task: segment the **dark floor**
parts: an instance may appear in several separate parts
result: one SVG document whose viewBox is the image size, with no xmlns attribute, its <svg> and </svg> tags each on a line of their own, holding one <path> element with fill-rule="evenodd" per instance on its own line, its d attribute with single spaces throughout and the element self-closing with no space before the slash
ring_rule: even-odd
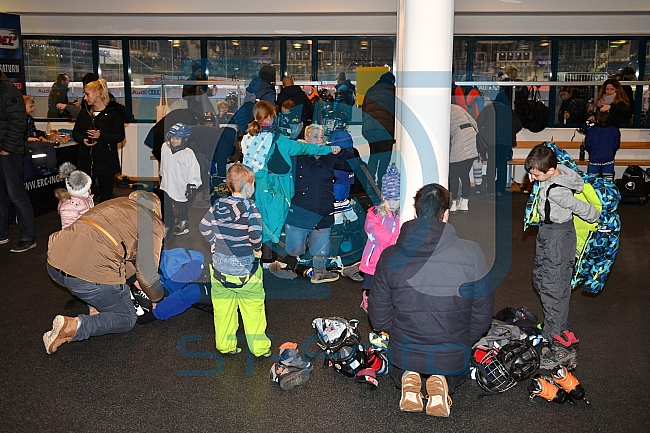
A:
<svg viewBox="0 0 650 433">
<path fill-rule="evenodd" d="M 38 248 L 20 255 L 8 252 L 17 239 L 17 226 L 10 227 L 10 244 L 0 246 L 0 323 L 4 331 L 0 337 L 2 374 L 0 381 L 0 431 L 7 432 L 226 431 L 448 431 L 459 432 L 504 431 L 548 432 L 641 431 L 650 423 L 650 311 L 649 206 L 624 205 L 620 209 L 623 226 L 620 252 L 604 292 L 596 296 L 574 292 L 571 302 L 571 327 L 581 341 L 577 377 L 583 384 L 592 407 L 553 404 L 539 399 L 529 402 L 525 382 L 501 395 L 482 397 L 476 383 L 469 381 L 454 394 L 451 416 L 447 419 L 398 411 L 399 393 L 388 378 L 380 378 L 380 387 L 372 391 L 329 369 L 321 369 L 318 359 L 308 384 L 285 392 L 267 378 L 271 360 L 251 360 L 243 353 L 225 360 L 215 352 L 212 316 L 195 308 L 170 320 L 137 327 L 129 333 L 95 337 L 87 341 L 62 345 L 54 355 L 46 355 L 41 335 L 50 329 L 54 315 L 86 313 L 81 305 L 67 311 L 62 308 L 71 296 L 49 280 L 45 267 L 48 235 L 61 226 L 56 212 L 37 217 Z M 461 236 L 479 241 L 491 262 L 496 256 L 497 308 L 525 305 L 541 316 L 541 307 L 530 281 L 536 231 L 521 232 L 525 195 L 516 192 L 512 197 L 512 216 L 508 197 L 502 206 L 472 192 L 469 214 L 453 214 L 451 220 Z M 361 319 L 362 336 L 370 329 L 360 305 L 361 284 L 343 279 L 330 285 L 281 280 L 270 275 L 266 276 L 268 333 L 272 337 L 274 354 L 283 341 L 297 341 L 305 351 L 317 353 L 310 321 L 320 316 L 341 316 Z M 203 211 L 192 209 L 192 233 L 174 239 L 171 245 L 206 250 L 207 246 L 195 227 Z M 506 235 L 494 237 L 496 220 Z"/>
</svg>

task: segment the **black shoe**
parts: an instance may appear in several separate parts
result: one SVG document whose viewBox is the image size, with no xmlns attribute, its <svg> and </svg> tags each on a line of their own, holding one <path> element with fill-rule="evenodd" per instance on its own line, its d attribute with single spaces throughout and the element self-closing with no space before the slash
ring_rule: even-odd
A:
<svg viewBox="0 0 650 433">
<path fill-rule="evenodd" d="M 19 241 L 17 245 L 9 251 L 15 253 L 19 253 L 27 251 L 36 247 L 38 245 L 33 241 Z"/>
<path fill-rule="evenodd" d="M 183 235 L 189 233 L 189 223 L 186 219 L 179 224 L 179 225 L 174 228 L 174 235 Z"/>
</svg>

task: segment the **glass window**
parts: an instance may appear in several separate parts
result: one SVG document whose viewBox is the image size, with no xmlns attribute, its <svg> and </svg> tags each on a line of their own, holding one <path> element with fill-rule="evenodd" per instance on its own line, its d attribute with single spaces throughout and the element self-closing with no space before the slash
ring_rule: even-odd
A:
<svg viewBox="0 0 650 433">
<path fill-rule="evenodd" d="M 70 80 L 67 93 L 69 103 L 75 100 L 81 101 L 83 94 L 81 79 L 86 73 L 93 72 L 92 47 L 90 40 L 72 39 L 23 39 L 26 86 L 26 93 L 34 98 L 35 102 L 34 118 L 47 118 L 48 108 L 48 97 L 51 89 L 59 73 L 66 73 Z"/>
<path fill-rule="evenodd" d="M 124 84 L 124 76 L 122 40 L 98 40 L 99 50 L 99 75 L 106 80 L 110 91 L 119 103 L 125 105 Z"/>
<path fill-rule="evenodd" d="M 286 40 L 286 47 L 287 54 L 286 65 L 286 75 L 292 77 L 297 81 L 308 81 L 312 80 L 312 40 Z"/>
<path fill-rule="evenodd" d="M 453 47 L 453 57 L 452 76 L 453 80 L 458 81 L 467 81 L 467 48 L 468 44 L 466 40 L 454 40 Z"/>
<path fill-rule="evenodd" d="M 250 80 L 258 75 L 261 66 L 269 64 L 276 68 L 276 81 L 280 80 L 280 41 L 269 39 L 230 39 L 226 40 L 207 40 L 208 64 L 209 79 L 218 81 L 216 93 L 210 96 L 211 103 L 215 106 L 220 102 L 225 101 L 228 106 L 228 112 L 234 113 L 244 99 L 246 86 Z"/>
<path fill-rule="evenodd" d="M 650 111 L 650 86 L 645 85 L 643 89 L 642 105 L 641 110 L 642 110 L 641 121 L 642 125 L 650 126 L 650 121 L 649 123 L 647 119 Z M 644 75 L 643 80 L 650 80 L 650 43 L 646 43 L 645 64 L 645 71 Z"/>
<path fill-rule="evenodd" d="M 354 83 L 356 80 L 356 67 L 363 66 L 388 66 L 392 71 L 393 65 L 394 42 L 390 39 L 380 39 L 376 40 L 366 39 L 351 39 L 349 40 L 318 40 L 318 80 L 323 81 L 335 82 L 338 72 L 345 72 L 347 79 L 349 79 Z"/>
<path fill-rule="evenodd" d="M 191 78 L 193 65 L 201 61 L 199 40 L 157 39 L 153 40 L 129 40 L 132 90 L 131 94 L 134 118 L 139 119 L 155 119 L 155 108 L 159 103 L 161 95 L 161 85 L 151 85 L 156 80 L 163 78 L 167 80 L 183 80 Z M 182 99 L 183 86 L 179 84 L 165 86 L 165 92 L 168 103 L 172 109 L 177 108 L 187 108 Z"/>
<path fill-rule="evenodd" d="M 558 81 L 605 81 L 609 77 L 622 72 L 624 68 L 629 66 L 638 72 L 638 58 L 639 44 L 638 40 L 580 39 L 576 40 L 559 40 Z M 597 94 L 599 86 L 591 87 L 573 87 L 573 93 L 584 99 L 588 106 Z M 560 118 L 561 113 L 556 110 L 558 123 L 564 123 L 564 119 Z M 563 101 L 559 94 L 558 87 L 557 109 Z M 636 86 L 632 86 L 632 91 L 635 91 Z"/>
<path fill-rule="evenodd" d="M 502 79 L 505 75 L 508 67 L 514 66 L 517 71 L 517 78 L 526 81 L 548 81 L 550 76 L 551 56 L 550 40 L 508 40 L 484 41 L 480 40 L 475 42 L 475 48 L 473 68 L 473 81 L 494 81 Z"/>
</svg>

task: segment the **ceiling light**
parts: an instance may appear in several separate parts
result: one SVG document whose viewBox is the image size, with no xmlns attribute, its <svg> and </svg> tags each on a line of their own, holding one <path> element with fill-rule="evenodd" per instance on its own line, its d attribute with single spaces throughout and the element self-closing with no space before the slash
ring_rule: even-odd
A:
<svg viewBox="0 0 650 433">
<path fill-rule="evenodd" d="M 261 49 L 263 51 L 265 51 L 269 49 L 269 47 L 267 46 L 262 46 Z"/>
<path fill-rule="evenodd" d="M 293 30 L 275 30 L 275 33 L 282 34 L 299 34 L 303 33 L 301 31 Z"/>
<path fill-rule="evenodd" d="M 233 46 L 239 46 L 240 44 L 238 40 L 233 40 L 232 43 Z"/>
</svg>

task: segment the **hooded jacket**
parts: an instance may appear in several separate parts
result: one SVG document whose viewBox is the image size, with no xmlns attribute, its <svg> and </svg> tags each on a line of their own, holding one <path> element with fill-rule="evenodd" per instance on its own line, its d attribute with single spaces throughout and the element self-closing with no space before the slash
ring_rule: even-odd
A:
<svg viewBox="0 0 650 433">
<path fill-rule="evenodd" d="M 248 124 L 253 118 L 253 108 L 256 101 L 265 100 L 274 104 L 276 103 L 276 99 L 275 86 L 263 80 L 259 77 L 254 77 L 246 89 L 246 93 L 244 101 L 242 105 L 236 112 L 234 116 L 237 125 L 242 133 L 246 132 Z"/>
<path fill-rule="evenodd" d="M 448 375 L 461 375 L 467 373 L 470 365 L 471 347 L 489 328 L 494 311 L 494 297 L 485 257 L 479 245 L 472 241 L 458 238 L 453 225 L 420 217 L 404 223 L 396 245 L 386 248 L 378 263 L 369 295 L 369 317 L 374 328 L 390 334 L 388 353 L 390 361 L 399 368 L 425 374 Z"/>
<path fill-rule="evenodd" d="M 595 125 L 586 131 L 584 144 L 586 150 L 589 154 L 589 162 L 602 164 L 606 163 L 613 162 L 617 151 L 620 147 L 620 130 L 615 126 L 611 126 L 604 127 Z"/>
<path fill-rule="evenodd" d="M 575 214 L 586 221 L 591 222 L 598 221 L 599 217 L 599 212 L 590 204 L 577 199 L 573 194 L 582 192 L 584 186 L 584 182 L 581 176 L 576 172 L 562 165 L 558 164 L 557 169 L 561 174 L 551 177 L 547 180 L 540 183 L 539 198 L 539 207 L 540 221 L 545 221 L 546 216 L 545 212 L 546 200 L 550 200 L 550 220 L 554 223 L 562 223 L 572 219 L 574 213 Z M 554 184 L 561 186 L 559 187 L 554 187 L 549 192 L 548 188 Z"/>
<path fill-rule="evenodd" d="M 363 116 L 362 133 L 364 137 L 370 144 L 376 142 L 394 140 L 395 122 L 395 91 L 394 76 L 390 73 L 386 73 L 365 93 L 361 108 L 364 114 Z"/>
<path fill-rule="evenodd" d="M 335 85 L 336 93 L 335 101 L 333 107 L 334 110 L 339 110 L 344 111 L 348 114 L 348 118 L 352 121 L 352 108 L 355 104 L 355 97 L 356 89 L 355 85 L 348 79 Z"/>
<path fill-rule="evenodd" d="M 99 174 L 118 173 L 120 169 L 120 163 L 118 155 L 118 146 L 125 138 L 125 131 L 122 113 L 123 109 L 120 104 L 114 101 L 110 101 L 106 108 L 95 116 L 95 127 L 100 130 L 100 135 L 95 146 L 86 146 L 82 141 L 87 138 L 87 131 L 91 128 L 92 118 L 89 110 L 81 109 L 73 130 L 74 140 L 79 143 L 79 157 L 77 168 L 92 176 Z"/>
<path fill-rule="evenodd" d="M 24 153 L 25 139 L 25 135 L 27 128 L 27 116 L 24 102 L 20 91 L 12 84 L 3 72 L 0 77 L 0 149 L 9 153 L 18 153 L 22 155 Z"/>
<path fill-rule="evenodd" d="M 127 197 L 121 197 L 103 202 L 84 213 L 81 218 L 69 226 L 50 235 L 48 246 L 48 262 L 51 266 L 77 278 L 94 283 L 112 285 L 125 284 L 130 263 L 135 266 L 137 279 L 141 287 L 152 301 L 156 302 L 162 298 L 163 291 L 158 275 L 160 255 L 165 228 L 160 216 L 160 202 L 154 198 L 154 212 L 147 206 L 143 205 L 136 192 Z"/>
<path fill-rule="evenodd" d="M 282 104 L 288 100 L 293 101 L 297 107 L 302 110 L 301 115 L 301 120 L 305 125 L 313 119 L 314 108 L 312 103 L 300 86 L 296 85 L 283 87 L 277 97 L 276 104 L 279 113 L 281 112 Z"/>
</svg>

